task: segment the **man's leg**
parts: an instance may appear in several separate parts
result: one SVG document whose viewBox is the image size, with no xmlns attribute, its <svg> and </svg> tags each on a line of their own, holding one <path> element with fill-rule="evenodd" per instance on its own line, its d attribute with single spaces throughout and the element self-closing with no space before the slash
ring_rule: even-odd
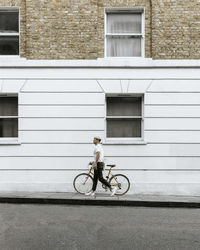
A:
<svg viewBox="0 0 200 250">
<path fill-rule="evenodd" d="M 108 189 L 111 189 L 111 185 L 107 182 L 108 181 L 104 179 L 102 174 L 103 168 L 98 162 L 97 167 L 99 181 L 108 187 L 110 188 Z"/>
<path fill-rule="evenodd" d="M 94 174 L 93 185 L 92 190 L 95 191 L 97 186 L 98 178 L 98 174 L 97 170 L 94 169 Z"/>
</svg>

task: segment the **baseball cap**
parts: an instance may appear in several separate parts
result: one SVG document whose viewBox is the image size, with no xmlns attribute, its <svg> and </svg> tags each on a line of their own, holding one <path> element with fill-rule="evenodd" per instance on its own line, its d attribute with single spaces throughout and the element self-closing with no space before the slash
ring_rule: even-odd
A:
<svg viewBox="0 0 200 250">
<path fill-rule="evenodd" d="M 102 137 L 97 136 L 94 137 L 94 138 L 99 140 L 100 142 L 101 138 Z"/>
</svg>

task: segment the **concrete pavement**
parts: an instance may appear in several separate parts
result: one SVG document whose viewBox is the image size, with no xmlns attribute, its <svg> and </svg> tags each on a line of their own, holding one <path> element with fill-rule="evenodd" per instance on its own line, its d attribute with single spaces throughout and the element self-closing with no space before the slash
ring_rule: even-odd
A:
<svg viewBox="0 0 200 250">
<path fill-rule="evenodd" d="M 110 193 L 106 194 L 107 193 L 97 193 L 95 197 L 86 196 L 73 192 L 65 192 L 61 193 L 59 192 L 55 193 L 47 192 L 0 192 L 0 203 L 19 203 L 24 204 L 22 203 L 41 204 L 57 204 L 80 205 L 100 205 L 107 206 L 105 205 L 112 206 L 133 206 L 156 207 L 177 207 L 196 208 L 200 208 L 200 196 L 174 196 L 152 195 L 129 195 L 129 194 L 122 196 L 118 196 L 110 197 Z"/>
<path fill-rule="evenodd" d="M 48 205 L 34 204 L 0 204 L 0 249 L 3 250 L 200 250 L 200 209 L 166 208 L 135 207 L 105 206 Z"/>
</svg>

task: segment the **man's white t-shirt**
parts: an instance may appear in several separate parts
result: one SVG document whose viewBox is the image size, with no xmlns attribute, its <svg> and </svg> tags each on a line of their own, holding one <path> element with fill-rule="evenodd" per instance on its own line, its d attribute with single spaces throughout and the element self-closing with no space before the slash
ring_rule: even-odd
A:
<svg viewBox="0 0 200 250">
<path fill-rule="evenodd" d="M 98 161 L 99 162 L 104 162 L 104 153 L 103 148 L 101 144 L 97 144 L 96 146 L 95 144 L 94 153 L 94 161 L 96 161 L 96 153 L 99 152 L 100 152 L 100 157 Z"/>
</svg>

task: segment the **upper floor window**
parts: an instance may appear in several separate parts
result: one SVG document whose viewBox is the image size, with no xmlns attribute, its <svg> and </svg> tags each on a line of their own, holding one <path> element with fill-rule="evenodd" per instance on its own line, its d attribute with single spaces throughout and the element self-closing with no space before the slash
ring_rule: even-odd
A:
<svg viewBox="0 0 200 250">
<path fill-rule="evenodd" d="M 19 55 L 19 9 L 14 8 L 10 7 L 12 8 L 0 8 L 0 55 Z"/>
<path fill-rule="evenodd" d="M 1 96 L 0 94 L 0 138 L 3 138 L 18 137 L 18 97 L 16 96 Z"/>
<path fill-rule="evenodd" d="M 116 96 L 108 96 L 107 99 L 106 103 L 107 107 L 106 120 L 106 129 L 107 133 L 106 137 L 109 138 L 123 138 L 142 139 L 143 135 L 143 97 L 141 96 L 122 97 Z"/>
<path fill-rule="evenodd" d="M 121 10 L 117 11 L 113 9 L 106 11 L 106 56 L 111 57 L 142 57 L 144 54 L 144 28 L 143 15 L 143 11 L 130 11 L 132 10 L 126 11 Z"/>
</svg>

